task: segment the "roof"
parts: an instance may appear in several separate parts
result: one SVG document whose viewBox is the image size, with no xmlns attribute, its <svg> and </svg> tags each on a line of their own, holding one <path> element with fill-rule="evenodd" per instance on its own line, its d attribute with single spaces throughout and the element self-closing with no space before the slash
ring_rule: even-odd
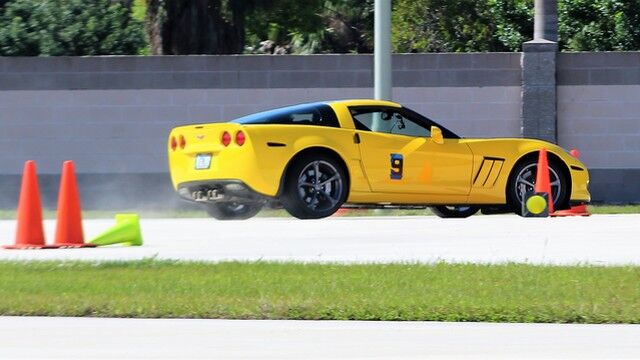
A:
<svg viewBox="0 0 640 360">
<path fill-rule="evenodd" d="M 337 100 L 305 103 L 283 107 L 268 110 L 247 115 L 233 120 L 233 122 L 244 124 L 247 124 L 261 121 L 266 117 L 277 116 L 297 111 L 305 111 L 310 108 L 316 107 L 320 105 L 341 104 L 347 106 L 380 106 L 401 107 L 401 105 L 394 102 L 381 100 L 365 99 L 354 99 L 350 100 Z"/>
<path fill-rule="evenodd" d="M 339 100 L 327 101 L 327 103 L 339 103 L 348 106 L 384 106 L 397 107 L 401 107 L 401 105 L 397 103 L 390 101 L 383 100 L 365 99 L 347 99 L 343 100 Z"/>
</svg>

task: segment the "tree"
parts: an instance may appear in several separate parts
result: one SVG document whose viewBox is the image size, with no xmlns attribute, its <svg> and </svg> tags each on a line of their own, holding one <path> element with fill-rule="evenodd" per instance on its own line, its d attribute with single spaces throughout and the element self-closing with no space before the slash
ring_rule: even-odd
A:
<svg viewBox="0 0 640 360">
<path fill-rule="evenodd" d="M 296 53 L 371 53 L 373 49 L 373 42 L 374 0 L 329 0 L 323 2 L 316 12 L 316 16 L 322 26 L 312 32 L 290 31 L 290 41 L 292 45 L 292 51 Z"/>
<path fill-rule="evenodd" d="M 189 1 L 179 0 L 147 0 L 147 34 L 150 41 L 153 54 L 225 54 L 242 52 L 244 45 L 244 23 L 245 11 L 254 5 L 252 1 L 230 0 L 193 0 Z"/>
<path fill-rule="evenodd" d="M 98 0 L 88 2 L 81 0 L 13 0 L 6 3 L 0 15 L 0 55 L 11 56 L 42 56 L 126 54 L 136 54 L 144 45 L 143 24 L 132 19 L 129 8 L 118 1 Z"/>
<path fill-rule="evenodd" d="M 450 1 L 446 0 L 398 0 L 394 2 L 392 43 L 396 52 L 457 52 L 480 51 L 517 51 L 521 45 L 533 33 L 532 10 L 532 0 L 485 0 L 481 1 L 469 0 Z"/>
<path fill-rule="evenodd" d="M 249 42 L 248 47 L 248 52 L 281 52 L 277 49 L 283 49 L 287 52 L 302 54 L 321 53 L 370 53 L 373 49 L 373 6 L 374 0 L 312 0 L 303 2 L 292 0 L 278 0 L 272 2 L 269 8 L 264 11 L 251 14 L 248 23 L 253 25 L 247 28 Z M 264 47 L 265 43 L 273 45 Z M 264 46 L 257 46 L 260 42 Z"/>
<path fill-rule="evenodd" d="M 469 51 L 520 51 L 522 43 L 532 39 L 533 31 L 533 0 L 482 0 L 478 1 L 466 0 L 455 1 L 443 0 L 395 0 L 393 16 L 393 38 L 394 50 L 398 52 Z M 558 16 L 559 46 L 561 50 L 576 51 L 589 51 L 640 50 L 640 0 L 558 0 Z"/>
<path fill-rule="evenodd" d="M 533 2 L 530 0 L 488 0 L 489 14 L 491 20 L 493 39 L 499 43 L 498 47 L 503 49 L 503 51 L 519 51 L 523 43 L 533 38 Z"/>
<path fill-rule="evenodd" d="M 0 55 L 86 55 L 147 53 L 146 39 L 154 54 L 320 53 L 369 53 L 373 51 L 373 0 L 90 0 L 0 0 Z M 531 39 L 533 34 L 533 0 L 393 0 L 392 43 L 395 52 L 520 51 L 522 43 Z M 559 44 L 561 50 L 579 51 L 640 50 L 640 0 L 559 0 Z M 142 30 L 141 16 L 145 16 L 147 40 Z M 132 7 L 135 2 L 137 20 L 131 17 Z"/>
<path fill-rule="evenodd" d="M 311 0 L 307 1 L 289 0 L 147 0 L 147 34 L 154 54 L 227 54 L 247 52 L 277 53 L 358 52 L 370 52 L 372 48 L 373 10 L 373 0 Z"/>
<path fill-rule="evenodd" d="M 560 45 L 562 49 L 573 51 L 589 51 L 640 50 L 640 1 L 636 0 L 564 0 L 559 3 L 559 31 Z"/>
<path fill-rule="evenodd" d="M 306 1 L 288 0 L 274 0 L 265 8 L 257 9 L 248 14 L 246 33 L 246 51 L 252 53 L 288 53 L 292 51 L 291 45 L 293 36 L 298 35 L 311 38 L 316 37 L 315 33 L 321 30 L 324 26 L 322 19 L 318 14 L 325 0 L 310 0 Z"/>
</svg>

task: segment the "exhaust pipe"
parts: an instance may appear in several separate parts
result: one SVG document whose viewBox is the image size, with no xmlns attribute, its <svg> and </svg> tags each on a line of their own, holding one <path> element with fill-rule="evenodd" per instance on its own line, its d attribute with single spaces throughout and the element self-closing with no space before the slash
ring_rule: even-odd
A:
<svg viewBox="0 0 640 360">
<path fill-rule="evenodd" d="M 224 198 L 224 195 L 217 190 L 218 189 L 214 189 L 212 190 L 208 190 L 207 193 L 207 197 L 209 201 L 219 200 Z"/>
<path fill-rule="evenodd" d="M 203 202 L 207 201 L 203 191 L 194 191 L 192 194 L 192 199 L 196 201 L 197 202 Z"/>
<path fill-rule="evenodd" d="M 211 190 L 202 191 L 204 190 L 196 191 L 192 192 L 191 196 L 194 201 L 199 202 L 205 202 L 221 200 L 225 196 L 216 189 L 209 189 Z"/>
</svg>

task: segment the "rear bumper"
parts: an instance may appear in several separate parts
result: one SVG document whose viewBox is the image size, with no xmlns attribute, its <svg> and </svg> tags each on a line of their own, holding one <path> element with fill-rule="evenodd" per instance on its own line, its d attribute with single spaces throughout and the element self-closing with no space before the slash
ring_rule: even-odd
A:
<svg viewBox="0 0 640 360">
<path fill-rule="evenodd" d="M 233 179 L 225 180 L 217 180 L 194 181 L 178 184 L 177 189 L 178 195 L 185 200 L 204 203 L 218 202 L 249 201 L 261 202 L 270 199 L 254 190 L 242 181 Z"/>
</svg>

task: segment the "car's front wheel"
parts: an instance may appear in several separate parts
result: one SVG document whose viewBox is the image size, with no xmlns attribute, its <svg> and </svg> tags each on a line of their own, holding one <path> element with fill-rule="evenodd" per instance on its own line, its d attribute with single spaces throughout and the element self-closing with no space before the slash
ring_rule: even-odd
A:
<svg viewBox="0 0 640 360">
<path fill-rule="evenodd" d="M 477 207 L 465 205 L 460 205 L 456 206 L 435 206 L 431 207 L 432 212 L 436 215 L 442 218 L 466 218 L 473 215 L 478 212 L 479 208 Z"/>
<path fill-rule="evenodd" d="M 346 176 L 346 170 L 342 164 L 333 158 L 322 154 L 315 154 L 302 157 L 294 161 L 287 173 L 284 188 L 280 200 L 286 211 L 293 216 L 300 219 L 315 219 L 327 217 L 337 211 L 346 200 L 348 191 L 348 180 Z"/>
<path fill-rule="evenodd" d="M 532 156 L 516 165 L 513 170 L 507 186 L 507 197 L 508 203 L 514 212 L 520 214 L 525 195 L 534 191 L 537 174 L 537 159 Z M 552 197 L 555 209 L 560 209 L 567 206 L 569 202 L 570 191 L 568 180 L 557 161 L 549 159 L 549 173 Z"/>
<path fill-rule="evenodd" d="M 252 217 L 259 213 L 263 205 L 262 203 L 248 202 L 216 202 L 216 203 L 205 204 L 205 209 L 210 216 L 218 220 L 244 220 Z"/>
</svg>

